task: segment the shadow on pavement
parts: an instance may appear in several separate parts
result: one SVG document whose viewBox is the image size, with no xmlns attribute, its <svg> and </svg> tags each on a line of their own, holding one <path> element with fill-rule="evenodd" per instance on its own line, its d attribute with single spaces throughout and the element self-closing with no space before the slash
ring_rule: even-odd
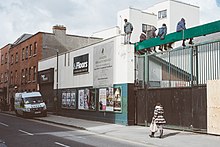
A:
<svg viewBox="0 0 220 147">
<path fill-rule="evenodd" d="M 163 135 L 162 139 L 163 138 L 164 138 L 176 135 L 180 133 L 181 132 L 173 132 L 175 133 L 170 133 Z"/>
</svg>

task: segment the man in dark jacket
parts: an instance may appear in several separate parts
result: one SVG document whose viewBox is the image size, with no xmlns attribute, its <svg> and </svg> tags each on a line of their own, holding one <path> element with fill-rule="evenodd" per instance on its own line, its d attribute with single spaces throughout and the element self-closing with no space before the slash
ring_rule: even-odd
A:
<svg viewBox="0 0 220 147">
<path fill-rule="evenodd" d="M 183 17 L 178 23 L 176 28 L 176 32 L 184 31 L 186 28 L 185 23 L 186 25 L 185 20 Z M 185 39 L 183 39 L 182 46 L 186 47 L 184 46 L 186 46 L 185 43 Z M 189 44 L 193 44 L 193 41 L 192 43 L 193 38 L 190 38 Z M 184 35 L 184 32 L 183 33 Z"/>
</svg>

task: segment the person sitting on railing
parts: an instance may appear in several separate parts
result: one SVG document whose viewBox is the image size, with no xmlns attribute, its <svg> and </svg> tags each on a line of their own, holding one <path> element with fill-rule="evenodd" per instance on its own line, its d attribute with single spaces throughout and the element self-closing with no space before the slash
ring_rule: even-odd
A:
<svg viewBox="0 0 220 147">
<path fill-rule="evenodd" d="M 180 18 L 182 19 L 177 23 L 176 32 L 185 31 L 184 30 L 186 29 L 185 23 L 186 25 L 185 20 L 184 18 Z M 184 36 L 183 37 L 183 39 L 182 46 L 184 46 L 185 48 L 186 44 L 185 46 L 185 41 Z M 193 38 L 190 38 L 189 44 L 193 44 L 193 41 L 192 43 Z M 184 32 L 183 32 L 183 36 L 184 35 Z"/>
<path fill-rule="evenodd" d="M 165 23 L 161 25 L 163 26 L 160 28 L 159 29 L 157 37 L 160 37 L 161 40 L 165 39 L 165 37 L 167 33 L 167 28 Z M 167 47 L 166 44 L 163 45 L 160 45 L 159 48 L 159 50 L 163 51 L 163 46 L 166 51 Z"/>
<path fill-rule="evenodd" d="M 143 30 L 143 31 L 140 36 L 140 42 L 141 42 L 147 39 L 146 30 Z"/>
<path fill-rule="evenodd" d="M 152 26 L 150 30 L 147 31 L 147 38 L 145 39 L 149 39 L 157 37 L 156 36 L 156 29 L 157 31 L 156 27 Z M 152 51 L 150 47 L 148 50 L 150 53 Z M 153 48 L 153 49 L 156 53 L 156 48 L 154 47 Z"/>
</svg>

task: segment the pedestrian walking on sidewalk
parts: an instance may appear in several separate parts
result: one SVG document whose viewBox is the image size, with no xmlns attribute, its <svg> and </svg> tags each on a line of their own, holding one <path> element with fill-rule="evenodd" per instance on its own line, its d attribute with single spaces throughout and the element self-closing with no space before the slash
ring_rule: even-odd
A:
<svg viewBox="0 0 220 147">
<path fill-rule="evenodd" d="M 162 138 L 163 132 L 163 126 L 166 122 L 166 121 L 163 115 L 164 114 L 164 110 L 162 105 L 158 102 L 155 107 L 154 112 L 154 116 L 153 116 L 150 128 L 151 130 L 151 134 L 148 136 L 153 137 L 154 137 L 154 136 L 158 129 L 159 127 L 159 130 L 160 136 L 158 137 Z"/>
</svg>

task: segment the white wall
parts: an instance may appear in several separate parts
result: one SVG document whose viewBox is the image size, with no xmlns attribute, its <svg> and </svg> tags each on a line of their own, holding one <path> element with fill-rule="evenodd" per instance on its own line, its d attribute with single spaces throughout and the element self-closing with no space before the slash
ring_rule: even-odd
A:
<svg viewBox="0 0 220 147">
<path fill-rule="evenodd" d="M 103 30 L 96 32 L 93 33 L 92 37 L 96 37 L 106 39 L 117 36 L 118 35 L 121 33 L 119 27 L 117 26 L 115 27 Z"/>
<path fill-rule="evenodd" d="M 167 18 L 158 19 L 157 22 L 157 27 L 161 27 L 163 23 L 166 23 L 168 29 L 168 33 L 177 31 L 176 30 L 176 26 L 178 22 L 181 18 L 185 18 L 186 22 L 186 27 L 189 28 L 200 24 L 199 19 L 200 18 L 199 11 L 199 7 L 185 3 L 173 0 L 168 0 L 170 1 L 165 1 L 157 4 L 145 10 L 147 12 L 152 12 L 157 15 L 158 15 L 158 11 L 165 10 L 167 9 Z"/>
<path fill-rule="evenodd" d="M 114 84 L 127 83 L 134 83 L 134 46 L 132 45 L 125 45 L 121 43 L 121 41 L 123 38 L 123 36 L 121 36 L 116 38 L 116 44 L 114 62 Z"/>
<path fill-rule="evenodd" d="M 122 34 L 124 34 L 124 19 L 128 19 L 129 22 L 131 22 L 134 28 L 131 38 L 131 42 L 137 42 L 139 41 L 139 37 L 142 31 L 142 24 L 146 24 L 156 26 L 156 15 L 155 15 L 151 13 L 147 13 L 137 9 L 131 8 L 129 8 L 118 12 L 117 17 L 117 25 L 118 25 L 120 29 Z"/>
<path fill-rule="evenodd" d="M 98 46 L 112 41 L 114 42 L 113 69 L 113 83 L 115 84 L 126 83 L 133 83 L 134 81 L 134 50 L 133 45 L 125 45 L 121 44 L 121 42 L 122 36 L 118 36 L 111 39 L 108 39 L 96 44 L 77 50 L 70 52 L 70 66 L 64 66 L 65 56 L 65 54 L 59 55 L 59 62 L 58 85 L 59 89 L 66 88 L 71 88 L 82 87 L 93 86 L 93 50 L 95 46 Z M 77 56 L 83 55 L 88 53 L 89 55 L 89 73 L 78 75 L 73 76 L 73 58 Z M 54 58 L 45 59 L 40 61 L 38 66 L 39 66 L 38 70 L 40 71 L 45 70 L 51 68 L 55 68 L 56 70 L 56 57 L 52 57 Z M 54 87 L 56 87 L 56 74 L 55 72 L 54 79 Z"/>
</svg>

